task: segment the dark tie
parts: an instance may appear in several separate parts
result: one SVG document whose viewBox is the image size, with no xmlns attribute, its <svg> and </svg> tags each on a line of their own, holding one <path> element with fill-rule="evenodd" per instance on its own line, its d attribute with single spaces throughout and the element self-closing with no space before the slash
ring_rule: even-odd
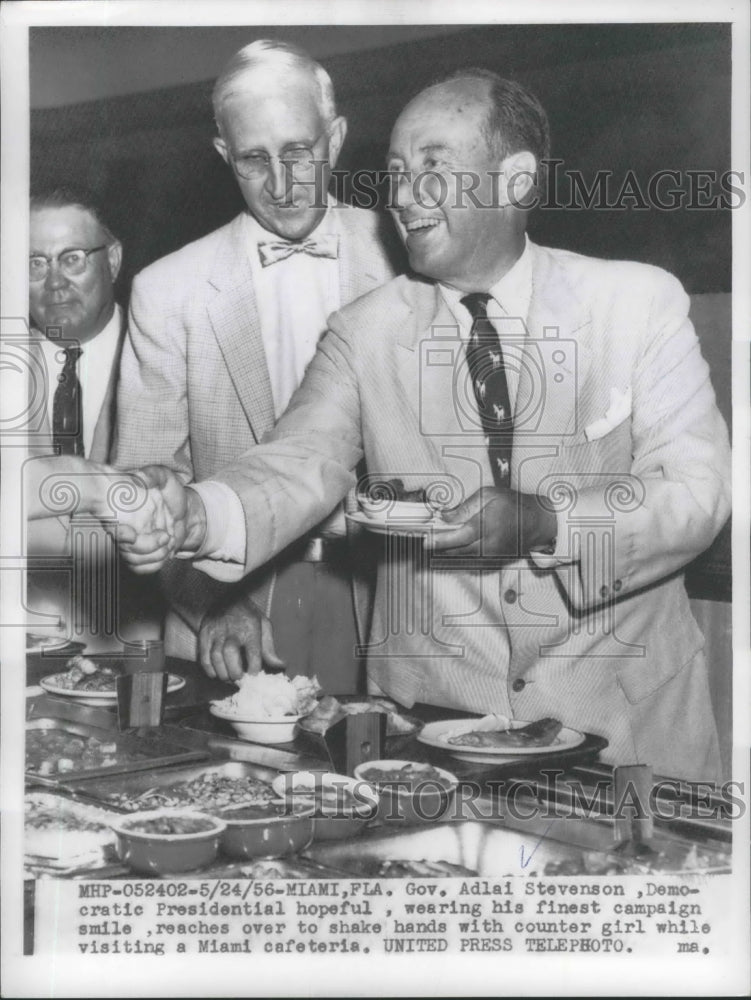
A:
<svg viewBox="0 0 751 1000">
<path fill-rule="evenodd" d="M 58 385 L 53 398 L 53 442 L 61 455 L 83 455 L 82 399 L 81 386 L 76 373 L 77 362 L 82 352 L 78 347 L 64 348 L 65 362 L 58 378 Z"/>
<path fill-rule="evenodd" d="M 471 314 L 473 321 L 467 348 L 467 361 L 496 487 L 508 487 L 510 483 L 510 473 L 513 431 L 513 420 L 503 355 L 497 331 L 487 316 L 487 304 L 490 298 L 489 294 L 473 293 L 462 298 L 461 302 Z"/>
</svg>

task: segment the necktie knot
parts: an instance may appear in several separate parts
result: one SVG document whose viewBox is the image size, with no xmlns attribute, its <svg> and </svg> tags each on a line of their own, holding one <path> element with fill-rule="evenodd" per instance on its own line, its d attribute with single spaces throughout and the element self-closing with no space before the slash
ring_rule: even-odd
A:
<svg viewBox="0 0 751 1000">
<path fill-rule="evenodd" d="M 83 352 L 80 347 L 69 347 L 62 350 L 65 355 L 64 369 L 75 369 L 78 360 Z"/>
<path fill-rule="evenodd" d="M 262 266 L 266 267 L 288 258 L 297 253 L 303 253 L 311 256 L 334 259 L 338 258 L 338 237 L 332 234 L 310 237 L 304 240 L 293 242 L 280 240 L 263 242 L 258 244 L 258 250 Z"/>
<path fill-rule="evenodd" d="M 487 319 L 487 306 L 491 296 L 487 293 L 472 293 L 465 296 L 460 300 L 462 305 L 468 310 L 473 320 Z"/>
</svg>

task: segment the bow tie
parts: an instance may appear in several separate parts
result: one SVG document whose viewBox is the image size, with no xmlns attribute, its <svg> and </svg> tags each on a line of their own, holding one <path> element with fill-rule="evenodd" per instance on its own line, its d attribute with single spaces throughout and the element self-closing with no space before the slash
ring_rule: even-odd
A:
<svg viewBox="0 0 751 1000">
<path fill-rule="evenodd" d="M 258 248 L 260 258 L 263 268 L 286 259 L 296 253 L 304 253 L 312 256 L 336 259 L 338 255 L 338 237 L 334 235 L 322 235 L 318 237 L 312 237 L 298 242 L 274 241 L 259 243 Z"/>
</svg>

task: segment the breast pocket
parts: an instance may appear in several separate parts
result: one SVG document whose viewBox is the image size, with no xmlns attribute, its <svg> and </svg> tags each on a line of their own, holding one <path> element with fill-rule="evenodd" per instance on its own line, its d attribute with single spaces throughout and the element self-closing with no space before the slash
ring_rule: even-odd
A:
<svg viewBox="0 0 751 1000">
<path fill-rule="evenodd" d="M 626 472 L 630 469 L 633 458 L 633 447 L 631 431 L 631 421 L 628 417 L 605 434 L 592 440 L 588 439 L 583 428 L 563 445 L 559 457 L 562 469 L 567 464 L 578 471 L 592 471 L 617 473 Z"/>
</svg>

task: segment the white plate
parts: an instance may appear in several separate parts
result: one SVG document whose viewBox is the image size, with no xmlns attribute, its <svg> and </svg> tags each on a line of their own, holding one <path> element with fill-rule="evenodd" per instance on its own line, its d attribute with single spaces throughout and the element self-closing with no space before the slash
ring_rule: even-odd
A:
<svg viewBox="0 0 751 1000">
<path fill-rule="evenodd" d="M 296 725 L 301 715 L 293 715 L 274 717 L 253 718 L 233 712 L 215 703 L 211 703 L 209 707 L 210 714 L 227 722 L 234 728 L 238 736 L 243 739 L 264 744 L 290 743 L 293 739 Z"/>
<path fill-rule="evenodd" d="M 49 693 L 72 698 L 82 704 L 96 706 L 109 703 L 111 704 L 117 702 L 117 691 L 78 691 L 63 687 L 57 683 L 57 679 L 64 674 L 54 674 L 40 679 L 39 686 Z M 169 673 L 167 693 L 172 693 L 181 689 L 185 686 L 185 678 Z"/>
<path fill-rule="evenodd" d="M 348 513 L 344 516 L 354 524 L 360 525 L 377 534 L 418 535 L 426 535 L 432 533 L 444 533 L 461 527 L 460 523 L 450 524 L 438 518 L 423 522 L 416 522 L 385 517 L 381 520 L 374 519 L 361 512 Z"/>
<path fill-rule="evenodd" d="M 573 748 L 584 742 L 586 738 L 585 734 L 573 729 L 564 727 L 557 736 L 554 743 L 544 746 L 505 748 L 482 747 L 476 750 L 454 746 L 448 743 L 448 737 L 476 730 L 479 719 L 459 719 L 439 721 L 426 724 L 416 739 L 429 746 L 445 750 L 458 759 L 481 763 L 497 763 L 500 758 L 518 757 L 554 753 Z M 529 723 L 519 720 L 512 720 L 508 728 L 519 728 Z"/>
</svg>

